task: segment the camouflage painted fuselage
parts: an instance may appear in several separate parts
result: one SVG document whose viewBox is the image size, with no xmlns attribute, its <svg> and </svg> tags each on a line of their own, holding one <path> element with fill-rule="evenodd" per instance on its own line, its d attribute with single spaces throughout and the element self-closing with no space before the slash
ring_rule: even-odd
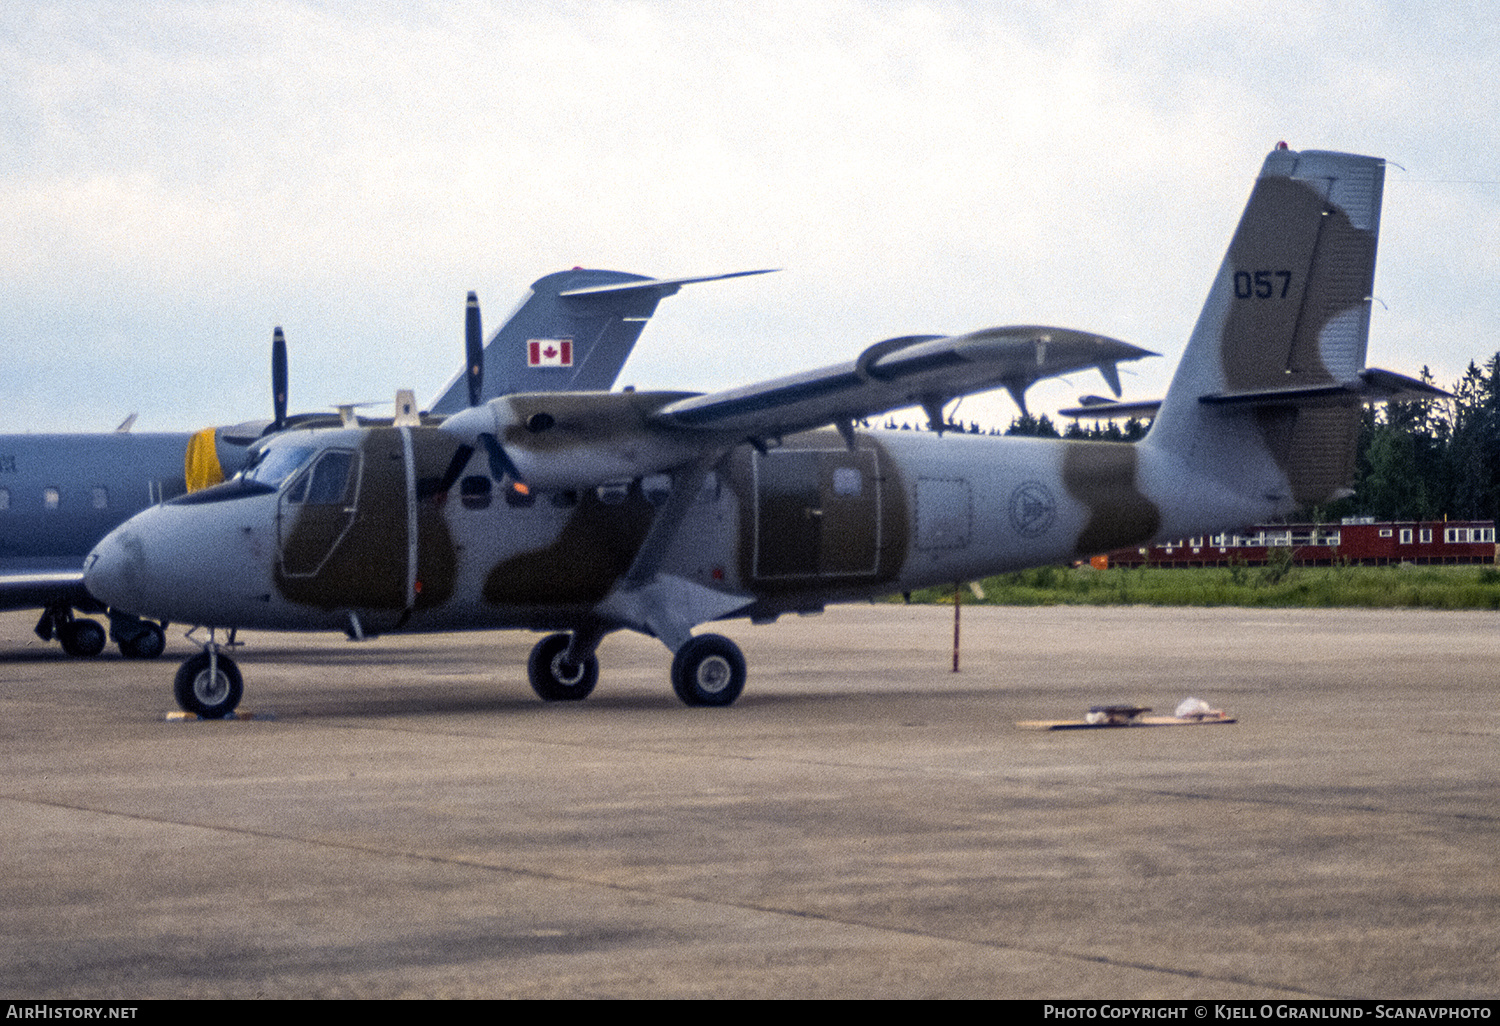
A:
<svg viewBox="0 0 1500 1026">
<path fill-rule="evenodd" d="M 221 627 L 309 630 L 349 629 L 351 612 L 364 633 L 509 627 L 568 628 L 600 617 L 599 609 L 630 570 L 664 506 L 669 483 L 646 478 L 583 490 L 537 489 L 523 497 L 473 464 L 446 492 L 431 491 L 460 446 L 430 428 L 379 428 L 289 435 L 277 445 L 317 444 L 302 470 L 273 493 L 202 492 L 191 502 L 152 508 L 100 545 L 89 586 L 140 614 Z M 1159 503 L 1142 487 L 1141 462 L 1150 452 L 1140 446 L 905 432 L 861 432 L 852 451 L 836 431 L 799 434 L 764 452 L 742 444 L 703 476 L 659 563 L 658 574 L 739 600 L 733 615 L 763 617 L 1062 560 L 1156 537 L 1166 527 Z M 347 471 L 341 489 L 300 484 L 336 455 Z"/>
</svg>

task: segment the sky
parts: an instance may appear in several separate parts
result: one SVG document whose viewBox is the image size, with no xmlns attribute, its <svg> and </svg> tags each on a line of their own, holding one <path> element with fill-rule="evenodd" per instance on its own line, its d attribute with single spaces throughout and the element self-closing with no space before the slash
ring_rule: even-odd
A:
<svg viewBox="0 0 1500 1026">
<path fill-rule="evenodd" d="M 291 352 L 291 408 L 300 412 L 365 400 L 387 405 L 402 386 L 429 404 L 462 365 L 464 294 L 476 289 L 492 331 L 539 276 L 576 265 L 671 277 L 776 267 L 778 274 L 690 286 L 660 304 L 619 383 L 705 392 L 842 361 L 885 337 L 1049 323 L 1111 335 L 1165 355 L 1122 368 L 1127 398 L 1161 397 L 1266 153 L 1276 145 L 1366 153 L 1389 160 L 1368 364 L 1451 382 L 1500 350 L 1500 37 L 1489 5 L 1349 2 L 1053 2 L 1039 5 L 847 0 L 420 2 L 5 2 L 0 22 L 0 431 L 105 431 L 137 412 L 136 431 L 177 431 L 270 416 L 270 333 L 284 325 Z M 1106 390 L 1095 372 L 1037 384 L 1027 398 L 1039 413 Z M 965 398 L 955 416 L 1003 429 L 1016 411 L 1004 395 Z"/>
</svg>

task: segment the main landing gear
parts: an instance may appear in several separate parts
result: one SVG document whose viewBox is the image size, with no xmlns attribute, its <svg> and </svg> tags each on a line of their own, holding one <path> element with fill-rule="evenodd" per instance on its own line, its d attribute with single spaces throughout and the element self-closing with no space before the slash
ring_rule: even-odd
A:
<svg viewBox="0 0 1500 1026">
<path fill-rule="evenodd" d="M 713 633 L 690 638 L 676 653 L 672 664 L 671 679 L 674 691 L 685 704 L 692 706 L 728 706 L 738 698 L 744 687 L 747 675 L 745 659 L 739 647 L 729 639 Z M 565 633 L 547 635 L 534 647 L 528 660 L 528 676 L 535 693 L 545 701 L 577 701 L 586 698 L 597 684 L 599 670 L 597 658 L 591 648 L 584 654 L 577 652 L 573 637 Z"/>
<path fill-rule="evenodd" d="M 591 651 L 584 657 L 571 661 L 567 658 L 572 636 L 563 632 L 545 636 L 533 649 L 528 660 L 528 677 L 535 693 L 545 701 L 576 701 L 584 699 L 591 693 L 597 682 L 599 669 L 596 655 Z"/>
<path fill-rule="evenodd" d="M 156 623 L 125 614 L 119 614 L 112 611 L 110 615 L 110 636 L 118 645 L 123 656 L 130 659 L 156 659 L 163 653 L 166 641 L 164 628 Z"/>
<path fill-rule="evenodd" d="M 44 611 L 35 629 L 36 634 L 44 640 L 57 639 L 67 655 L 77 658 L 91 658 L 100 655 L 108 639 L 117 642 L 121 652 L 127 659 L 154 659 L 161 655 L 165 647 L 165 633 L 162 625 L 127 614 L 109 611 L 110 625 L 107 635 L 104 627 L 94 619 L 75 616 L 72 608 L 55 608 Z"/>
<path fill-rule="evenodd" d="M 106 644 L 106 632 L 102 625 L 93 619 L 75 617 L 72 608 L 45 609 L 35 628 L 35 633 L 46 642 L 56 638 L 67 655 L 77 658 L 91 658 L 100 654 Z"/>
<path fill-rule="evenodd" d="M 691 706 L 728 706 L 738 698 L 746 681 L 746 664 L 741 650 L 729 639 L 713 633 L 693 637 L 676 652 L 672 665 L 671 677 L 674 690 L 684 703 Z"/>
</svg>

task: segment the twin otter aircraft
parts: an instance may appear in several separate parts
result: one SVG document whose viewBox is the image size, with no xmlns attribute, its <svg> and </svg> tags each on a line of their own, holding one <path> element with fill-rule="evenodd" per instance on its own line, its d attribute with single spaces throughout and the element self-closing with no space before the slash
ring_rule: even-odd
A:
<svg viewBox="0 0 1500 1026">
<path fill-rule="evenodd" d="M 1151 355 L 1131 345 L 1078 331 L 1037 327 L 996 328 L 954 337 L 916 336 L 878 342 L 851 363 L 718 393 L 579 392 L 516 394 L 484 402 L 471 381 L 471 405 L 442 419 L 400 412 L 389 426 L 287 431 L 270 436 L 234 480 L 146 510 L 103 539 L 86 560 L 87 589 L 113 607 L 146 616 L 225 629 L 343 630 L 355 638 L 383 632 L 515 628 L 549 631 L 529 656 L 529 681 L 543 700 L 582 700 L 596 685 L 600 639 L 621 628 L 656 636 L 673 652 L 671 684 L 687 705 L 730 705 L 746 683 L 745 659 L 733 641 L 692 629 L 729 616 L 769 622 L 780 614 L 1081 557 L 1126 545 L 1237 528 L 1345 494 L 1362 402 L 1427 397 L 1436 391 L 1404 376 L 1364 368 L 1384 171 L 1382 159 L 1279 148 L 1268 156 L 1167 395 L 1147 436 L 1136 445 L 857 429 L 859 420 L 919 403 L 940 428 L 943 404 L 957 396 L 1006 386 L 1018 399 L 1037 378 L 1097 366 L 1118 394 L 1117 362 Z M 184 662 L 175 685 L 180 705 L 207 718 L 228 715 L 241 697 L 241 676 L 211 631 L 203 652 Z"/>
</svg>

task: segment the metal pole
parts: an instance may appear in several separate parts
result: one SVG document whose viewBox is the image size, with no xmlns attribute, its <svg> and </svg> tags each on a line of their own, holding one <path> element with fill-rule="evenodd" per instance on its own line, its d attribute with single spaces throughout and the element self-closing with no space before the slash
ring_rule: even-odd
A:
<svg viewBox="0 0 1500 1026">
<path fill-rule="evenodd" d="M 953 652 L 952 672 L 959 672 L 960 615 L 961 602 L 960 582 L 955 582 L 953 599 L 954 609 Z"/>
</svg>

